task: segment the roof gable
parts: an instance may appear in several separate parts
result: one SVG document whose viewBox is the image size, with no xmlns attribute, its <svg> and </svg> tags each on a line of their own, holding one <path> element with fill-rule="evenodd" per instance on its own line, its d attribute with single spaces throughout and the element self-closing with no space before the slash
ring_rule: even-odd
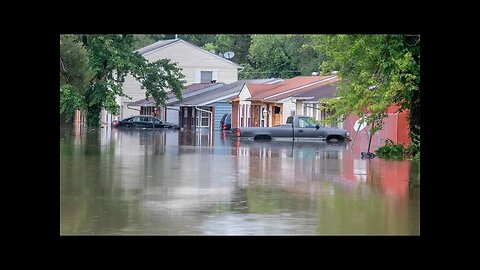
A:
<svg viewBox="0 0 480 270">
<path fill-rule="evenodd" d="M 181 39 L 172 39 L 168 40 L 162 40 L 149 45 L 135 51 L 136 52 L 140 53 L 144 57 L 150 54 L 154 53 L 167 47 L 176 45 L 177 44 L 182 43 L 187 45 L 195 49 L 207 54 L 223 61 L 236 67 L 237 68 L 242 68 L 241 66 L 229 60 L 207 51 L 197 46 L 185 41 Z"/>
</svg>

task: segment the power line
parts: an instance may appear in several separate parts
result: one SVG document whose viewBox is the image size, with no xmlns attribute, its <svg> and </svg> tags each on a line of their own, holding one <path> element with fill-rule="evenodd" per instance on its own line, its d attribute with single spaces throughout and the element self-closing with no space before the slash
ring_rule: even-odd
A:
<svg viewBox="0 0 480 270">
<path fill-rule="evenodd" d="M 276 73 L 274 72 L 281 73 L 289 73 L 302 72 L 300 71 L 272 71 L 260 72 L 254 71 L 250 72 L 240 71 L 242 73 Z"/>
</svg>

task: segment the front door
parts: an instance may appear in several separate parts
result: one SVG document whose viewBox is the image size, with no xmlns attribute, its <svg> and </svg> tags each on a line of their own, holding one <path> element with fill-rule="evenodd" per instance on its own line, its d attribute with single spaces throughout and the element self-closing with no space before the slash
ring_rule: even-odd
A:
<svg viewBox="0 0 480 270">
<path fill-rule="evenodd" d="M 281 107 L 275 106 L 274 107 L 273 122 L 273 126 L 281 124 Z"/>
</svg>

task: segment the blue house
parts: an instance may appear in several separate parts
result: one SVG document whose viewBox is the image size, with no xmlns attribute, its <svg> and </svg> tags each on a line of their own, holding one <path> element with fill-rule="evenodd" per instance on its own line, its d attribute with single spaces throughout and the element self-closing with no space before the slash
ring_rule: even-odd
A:
<svg viewBox="0 0 480 270">
<path fill-rule="evenodd" d="M 194 94 L 184 98 L 180 102 L 179 100 L 167 103 L 167 107 L 175 107 L 179 108 L 179 126 L 184 128 L 186 130 L 207 129 L 214 130 L 220 130 L 220 121 L 223 115 L 232 111 L 231 104 L 226 100 L 237 95 L 245 84 L 246 83 L 256 83 L 260 84 L 265 83 L 270 83 L 280 80 L 272 78 L 273 79 L 241 80 L 236 82 L 213 88 L 210 88 L 203 91 L 199 91 Z"/>
</svg>

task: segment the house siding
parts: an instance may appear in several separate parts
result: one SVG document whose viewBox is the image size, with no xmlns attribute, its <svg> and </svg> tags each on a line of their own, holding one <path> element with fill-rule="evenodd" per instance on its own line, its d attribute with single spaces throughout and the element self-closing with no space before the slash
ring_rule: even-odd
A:
<svg viewBox="0 0 480 270">
<path fill-rule="evenodd" d="M 177 67 L 182 68 L 181 72 L 185 77 L 186 85 L 200 82 L 200 77 L 199 75 L 201 71 L 213 71 L 213 78 L 218 82 L 231 83 L 238 80 L 238 70 L 236 65 L 228 62 L 201 49 L 193 46 L 181 41 L 179 41 L 154 51 L 148 52 L 144 54 L 144 58 L 151 62 L 161 59 L 170 59 L 172 63 L 177 63 Z M 145 98 L 145 90 L 140 88 L 141 84 L 130 74 L 126 76 L 122 91 L 133 99 L 122 97 L 118 103 L 120 106 L 120 118 L 125 118 L 134 115 L 138 115 L 139 111 L 127 108 L 127 103 L 137 101 Z"/>
<path fill-rule="evenodd" d="M 220 101 L 222 102 L 217 102 L 214 104 L 215 108 L 214 121 L 214 130 L 220 130 L 220 122 L 223 115 L 232 112 L 232 108 L 230 104 L 229 103 L 225 101 Z"/>
<path fill-rule="evenodd" d="M 178 67 L 182 67 L 182 74 L 184 74 L 187 85 L 200 82 L 200 78 L 196 78 L 196 71 L 213 71 L 217 73 L 217 82 L 231 83 L 238 80 L 238 72 L 237 67 L 205 51 L 192 47 L 192 46 L 182 42 L 177 42 L 173 44 L 160 49 L 151 53 L 147 53 L 144 57 L 151 62 L 166 58 L 178 63 Z"/>
<path fill-rule="evenodd" d="M 178 106 L 167 106 L 166 115 L 166 121 L 172 123 L 179 124 L 179 113 L 180 107 Z"/>
<path fill-rule="evenodd" d="M 293 109 L 295 112 L 295 114 L 299 114 L 299 112 L 294 110 L 297 110 L 296 109 L 296 103 L 291 102 L 291 99 L 287 99 L 285 100 L 284 100 L 282 109 L 283 113 L 282 122 L 281 124 L 285 124 L 288 117 L 291 116 L 291 112 Z"/>
</svg>

